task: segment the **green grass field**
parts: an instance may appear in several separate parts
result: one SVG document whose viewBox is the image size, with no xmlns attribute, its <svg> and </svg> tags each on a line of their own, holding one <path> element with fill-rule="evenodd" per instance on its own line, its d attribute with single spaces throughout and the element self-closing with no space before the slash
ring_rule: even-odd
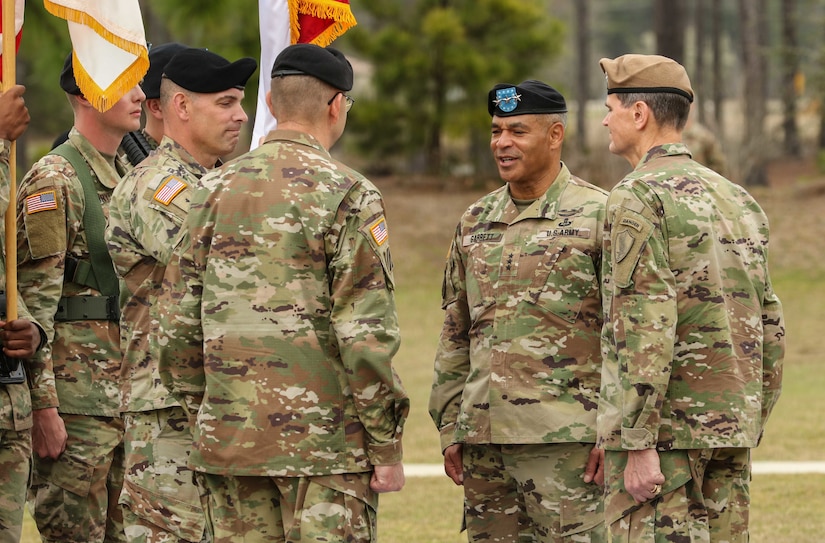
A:
<svg viewBox="0 0 825 543">
<path fill-rule="evenodd" d="M 768 428 L 762 445 L 754 452 L 755 461 L 825 461 L 825 424 L 821 421 L 825 406 L 825 371 L 820 370 L 820 327 L 825 321 L 825 237 L 825 217 L 822 212 L 825 197 L 814 191 L 797 191 L 785 187 L 781 190 L 754 192 L 772 219 L 772 271 L 775 288 L 783 301 L 787 323 L 787 351 L 783 393 Z M 426 412 L 435 347 L 441 325 L 440 292 L 443 261 L 459 214 L 483 192 L 446 186 L 443 190 L 413 190 L 381 182 L 387 205 L 403 343 L 395 363 L 412 400 L 412 409 L 405 436 L 405 462 L 410 463 L 442 463 L 437 434 Z M 752 486 L 751 541 L 757 543 L 825 542 L 825 474 L 755 475 Z M 380 540 L 384 543 L 459 543 L 467 540 L 460 532 L 462 491 L 445 477 L 409 478 L 403 491 L 382 496 L 379 517 Z M 38 541 L 31 520 L 27 521 L 25 543 Z"/>
</svg>

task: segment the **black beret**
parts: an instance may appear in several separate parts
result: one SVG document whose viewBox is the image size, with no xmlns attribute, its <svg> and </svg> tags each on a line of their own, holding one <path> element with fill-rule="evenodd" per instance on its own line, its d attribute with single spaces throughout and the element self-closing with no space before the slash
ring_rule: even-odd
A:
<svg viewBox="0 0 825 543">
<path fill-rule="evenodd" d="M 308 75 L 316 78 L 339 90 L 348 91 L 353 88 L 353 70 L 351 64 L 341 52 L 331 47 L 324 48 L 314 44 L 302 43 L 288 46 L 281 51 L 274 61 L 271 73 L 271 78 L 293 75 Z"/>
<path fill-rule="evenodd" d="M 60 87 L 67 93 L 71 95 L 82 95 L 80 88 L 78 86 L 74 75 L 72 63 L 72 53 L 69 53 L 64 62 L 59 81 L 60 83 Z"/>
<path fill-rule="evenodd" d="M 535 80 L 527 80 L 518 85 L 506 84 L 497 84 L 488 94 L 488 110 L 491 116 L 511 116 L 529 114 L 543 114 L 566 113 L 567 109 L 565 99 L 557 90 L 542 82 Z"/>
<path fill-rule="evenodd" d="M 166 65 L 173 56 L 187 47 L 182 44 L 173 42 L 158 45 L 150 48 L 148 53 L 149 63 L 149 68 L 142 81 L 141 87 L 145 94 L 147 99 L 157 99 L 160 95 L 160 84 L 163 72 Z"/>
<path fill-rule="evenodd" d="M 247 81 L 257 67 L 257 61 L 248 57 L 243 58 L 231 63 L 226 59 L 206 49 L 196 48 L 186 48 L 173 56 L 167 63 L 163 72 L 163 76 L 183 88 L 193 92 L 202 93 L 212 93 L 219 92 L 232 88 L 243 89 Z"/>
</svg>

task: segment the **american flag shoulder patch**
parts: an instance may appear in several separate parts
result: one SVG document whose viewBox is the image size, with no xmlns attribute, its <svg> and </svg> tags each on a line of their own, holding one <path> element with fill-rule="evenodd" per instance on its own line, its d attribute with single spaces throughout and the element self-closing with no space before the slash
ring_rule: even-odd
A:
<svg viewBox="0 0 825 543">
<path fill-rule="evenodd" d="M 187 184 L 179 178 L 175 176 L 169 176 L 163 181 L 154 194 L 153 198 L 162 204 L 168 206 L 180 192 L 184 190 L 187 186 Z"/>
<path fill-rule="evenodd" d="M 387 241 L 388 237 L 388 232 L 386 222 L 384 217 L 382 217 L 372 225 L 369 229 L 374 240 L 380 246 Z"/>
<path fill-rule="evenodd" d="M 31 214 L 43 211 L 54 210 L 58 209 L 58 206 L 56 197 L 56 193 L 53 189 L 52 191 L 45 191 L 26 197 L 26 210 L 27 214 Z"/>
</svg>

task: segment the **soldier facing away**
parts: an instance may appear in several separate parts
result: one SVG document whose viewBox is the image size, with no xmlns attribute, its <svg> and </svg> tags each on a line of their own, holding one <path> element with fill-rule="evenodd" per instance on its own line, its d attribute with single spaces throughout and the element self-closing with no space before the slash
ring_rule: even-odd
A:
<svg viewBox="0 0 825 543">
<path fill-rule="evenodd" d="M 329 150 L 342 135 L 352 101 L 353 69 L 339 50 L 300 43 L 284 49 L 274 62 L 268 103 L 279 124 L 259 147 L 204 176 L 193 191 L 185 238 L 166 270 L 159 334 L 161 376 L 195 420 L 190 464 L 205 495 L 204 505 L 216 543 L 305 541 L 376 542 L 378 493 L 400 490 L 404 483 L 401 438 L 410 403 L 390 362 L 400 345 L 388 231 L 381 194 L 369 180 L 330 156 Z"/>
<path fill-rule="evenodd" d="M 610 193 L 604 240 L 603 284 L 605 319 L 603 338 L 604 362 L 598 427 L 599 443 L 605 451 L 606 521 L 612 541 L 748 541 L 750 450 L 758 444 L 780 392 L 785 333 L 781 305 L 772 288 L 768 270 L 769 221 L 757 202 L 742 188 L 692 159 L 681 138 L 694 94 L 684 67 L 664 56 L 634 54 L 599 61 L 607 82 L 606 116 L 603 121 L 610 134 L 610 151 L 625 158 L 634 168 Z"/>
</svg>

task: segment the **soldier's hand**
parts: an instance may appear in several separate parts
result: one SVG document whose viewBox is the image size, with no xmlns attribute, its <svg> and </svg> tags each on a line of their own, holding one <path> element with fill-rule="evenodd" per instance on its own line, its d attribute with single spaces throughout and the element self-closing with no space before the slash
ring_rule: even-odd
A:
<svg viewBox="0 0 825 543">
<path fill-rule="evenodd" d="M 665 482 L 665 478 L 661 471 L 658 453 L 654 448 L 644 450 L 634 450 L 628 451 L 627 465 L 624 472 L 624 484 L 627 491 L 638 504 L 656 498 L 661 492 L 661 487 Z"/>
<path fill-rule="evenodd" d="M 399 491 L 403 488 L 405 481 L 405 477 L 403 468 L 403 464 L 399 462 L 395 464 L 387 465 L 374 466 L 374 471 L 370 482 L 370 486 L 373 491 L 380 493 Z"/>
<path fill-rule="evenodd" d="M 452 479 L 455 484 L 460 486 L 463 485 L 463 444 L 453 444 L 444 449 L 444 465 L 445 473 Z"/>
<path fill-rule="evenodd" d="M 55 460 L 62 454 L 66 447 L 68 437 L 63 420 L 59 415 L 56 407 L 33 410 L 32 444 L 34 452 L 41 458 L 49 458 Z"/>
<path fill-rule="evenodd" d="M 586 483 L 593 482 L 600 486 L 604 486 L 604 450 L 597 447 L 593 447 L 590 452 L 587 464 L 585 468 L 583 481 Z"/>
<path fill-rule="evenodd" d="M 23 319 L 17 319 L 12 321 L 0 322 L 0 336 L 5 354 L 10 357 L 23 359 L 32 357 L 36 352 L 41 340 L 39 328 L 30 321 Z"/>
<path fill-rule="evenodd" d="M 30 121 L 30 116 L 23 97 L 25 91 L 25 87 L 21 85 L 14 85 L 6 91 L 0 94 L 0 138 L 13 141 L 17 139 L 26 129 Z"/>
</svg>

